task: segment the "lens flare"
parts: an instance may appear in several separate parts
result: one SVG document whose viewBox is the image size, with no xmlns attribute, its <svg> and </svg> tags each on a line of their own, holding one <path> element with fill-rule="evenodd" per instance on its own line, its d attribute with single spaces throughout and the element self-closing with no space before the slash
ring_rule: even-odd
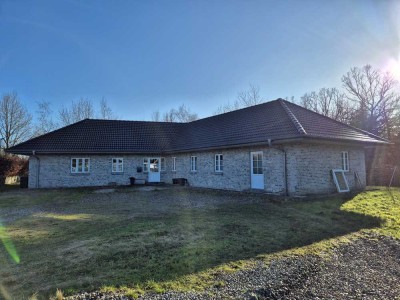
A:
<svg viewBox="0 0 400 300">
<path fill-rule="evenodd" d="M 7 252 L 11 257 L 14 261 L 14 262 L 19 263 L 20 261 L 20 257 L 19 257 L 15 248 L 11 240 L 8 236 L 6 229 L 2 224 L 0 221 L 0 240 L 4 246 Z"/>
<path fill-rule="evenodd" d="M 400 56 L 399 54 L 399 59 L 393 59 L 393 58 L 388 61 L 387 65 L 386 70 L 391 73 L 396 80 L 400 81 Z"/>
<path fill-rule="evenodd" d="M 12 300 L 11 296 L 6 289 L 1 283 L 0 285 L 0 296 L 3 296 L 5 300 Z"/>
</svg>

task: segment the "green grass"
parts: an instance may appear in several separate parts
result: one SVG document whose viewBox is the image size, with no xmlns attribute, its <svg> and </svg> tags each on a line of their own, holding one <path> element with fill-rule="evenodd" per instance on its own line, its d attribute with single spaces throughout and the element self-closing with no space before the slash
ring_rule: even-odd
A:
<svg viewBox="0 0 400 300">
<path fill-rule="evenodd" d="M 91 190 L 75 189 L 77 190 L 20 191 L 0 193 L 0 221 L 2 208 L 28 209 L 34 206 L 42 209 L 3 226 L 8 240 L 12 242 L 21 262 L 16 264 L 4 246 L 0 245 L 0 289 L 4 288 L 16 299 L 25 299 L 37 292 L 37 299 L 46 299 L 56 293 L 57 288 L 67 295 L 83 289 L 125 290 L 127 294 L 135 297 L 147 291 L 160 292 L 167 290 L 200 290 L 210 286 L 224 284 L 216 279 L 216 273 L 231 272 L 251 266 L 255 259 L 270 260 L 284 256 L 327 253 L 331 248 L 371 231 L 400 238 L 400 189 L 368 191 L 346 201 L 338 197 L 302 202 L 270 202 L 266 196 L 194 190 L 176 189 L 148 192 L 139 192 L 122 189 L 112 194 L 94 194 Z M 214 198 L 225 200 L 217 203 L 209 200 Z"/>
</svg>

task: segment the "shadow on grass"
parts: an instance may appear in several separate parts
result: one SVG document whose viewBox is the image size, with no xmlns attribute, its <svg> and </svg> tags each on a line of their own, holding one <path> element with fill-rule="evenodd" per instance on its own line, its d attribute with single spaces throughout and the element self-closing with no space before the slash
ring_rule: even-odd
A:
<svg viewBox="0 0 400 300">
<path fill-rule="evenodd" d="M 28 294 L 37 291 L 49 292 L 59 287 L 65 290 L 97 289 L 102 286 L 145 286 L 149 281 L 164 282 L 209 269 L 223 264 L 311 244 L 323 240 L 340 236 L 363 229 L 380 226 L 381 219 L 341 210 L 344 200 L 336 198 L 299 202 L 271 203 L 262 196 L 203 192 L 183 191 L 144 193 L 139 200 L 121 201 L 114 206 L 114 211 L 100 201 L 87 207 L 80 206 L 81 213 L 95 214 L 97 209 L 98 218 L 81 220 L 71 218 L 67 221 L 61 219 L 51 220 L 44 218 L 31 223 L 40 228 L 47 228 L 50 232 L 40 243 L 27 240 L 16 240 L 16 245 L 21 251 L 21 264 L 13 272 L 10 267 L 5 271 L 14 273 L 15 278 L 24 285 L 10 284 L 12 291 L 22 287 Z M 207 202 L 204 197 L 230 198 L 224 202 L 194 207 L 191 203 Z M 30 226 L 30 220 L 26 220 L 18 226 Z M 169 201 L 167 206 L 161 208 L 161 202 Z"/>
</svg>

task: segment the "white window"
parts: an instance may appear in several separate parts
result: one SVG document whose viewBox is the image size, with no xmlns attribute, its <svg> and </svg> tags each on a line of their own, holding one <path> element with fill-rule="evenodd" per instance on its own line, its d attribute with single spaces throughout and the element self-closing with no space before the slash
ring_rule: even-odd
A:
<svg viewBox="0 0 400 300">
<path fill-rule="evenodd" d="M 90 159 L 88 158 L 72 158 L 71 161 L 71 173 L 89 173 L 90 171 Z"/>
<path fill-rule="evenodd" d="M 143 172 L 146 172 L 144 173 L 148 172 L 149 161 L 148 158 L 144 158 L 143 161 Z"/>
<path fill-rule="evenodd" d="M 123 172 L 123 158 L 112 158 L 112 172 L 114 173 L 118 173 Z"/>
<path fill-rule="evenodd" d="M 215 172 L 223 172 L 223 155 L 221 154 L 216 154 L 215 157 Z"/>
<path fill-rule="evenodd" d="M 164 157 L 161 157 L 161 171 L 165 171 L 166 169 L 166 162 Z"/>
<path fill-rule="evenodd" d="M 349 156 L 347 151 L 343 151 L 345 152 L 342 152 L 342 170 L 348 172 L 349 170 Z"/>
<path fill-rule="evenodd" d="M 176 157 L 172 157 L 172 171 L 176 171 Z"/>
<path fill-rule="evenodd" d="M 191 156 L 191 170 L 192 172 L 196 172 L 197 170 L 197 157 L 195 156 Z"/>
<path fill-rule="evenodd" d="M 332 170 L 332 175 L 338 192 L 340 193 L 344 192 L 348 192 L 350 191 L 346 177 L 344 173 L 344 170 Z"/>
</svg>

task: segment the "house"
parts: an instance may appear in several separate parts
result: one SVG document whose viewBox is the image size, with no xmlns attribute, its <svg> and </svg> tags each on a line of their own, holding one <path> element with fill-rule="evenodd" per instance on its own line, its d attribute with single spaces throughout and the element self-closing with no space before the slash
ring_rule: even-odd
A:
<svg viewBox="0 0 400 300">
<path fill-rule="evenodd" d="M 311 111 L 282 99 L 186 123 L 150 122 L 87 119 L 32 139 L 8 149 L 6 152 L 29 156 L 29 188 L 75 187 L 84 186 L 125 185 L 129 184 L 129 178 L 133 177 L 151 182 L 163 182 L 172 183 L 173 178 L 186 178 L 191 186 L 235 190 L 260 189 L 273 194 L 299 195 L 334 192 L 336 189 L 331 170 L 336 169 L 343 170 L 350 189 L 366 186 L 366 175 L 364 149 L 368 147 L 387 144 L 387 141 L 372 134 L 339 122 Z"/>
</svg>

